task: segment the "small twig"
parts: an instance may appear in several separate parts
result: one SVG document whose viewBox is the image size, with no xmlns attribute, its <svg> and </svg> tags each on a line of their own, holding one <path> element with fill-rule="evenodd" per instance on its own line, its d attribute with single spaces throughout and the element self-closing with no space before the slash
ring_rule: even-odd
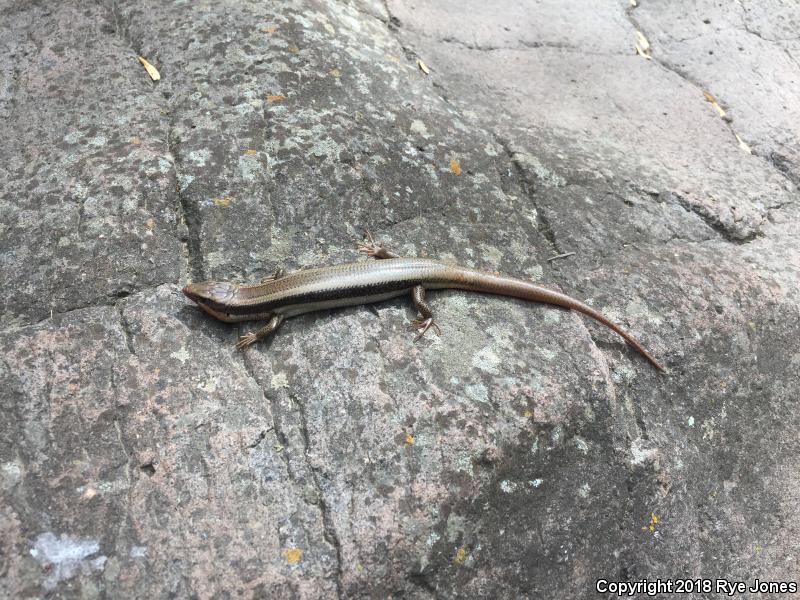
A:
<svg viewBox="0 0 800 600">
<path fill-rule="evenodd" d="M 572 251 L 574 252 L 569 252 L 561 254 L 548 258 L 547 261 L 551 261 L 571 256 L 576 254 L 576 252 Z"/>
</svg>

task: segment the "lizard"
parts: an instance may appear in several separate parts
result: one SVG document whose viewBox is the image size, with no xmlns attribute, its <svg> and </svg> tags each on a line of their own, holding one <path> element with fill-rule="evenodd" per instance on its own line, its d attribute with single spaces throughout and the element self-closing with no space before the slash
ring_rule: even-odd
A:
<svg viewBox="0 0 800 600">
<path fill-rule="evenodd" d="M 664 367 L 632 336 L 599 311 L 565 294 L 539 286 L 519 278 L 500 275 L 425 258 L 404 258 L 389 251 L 367 231 L 367 239 L 358 245 L 358 250 L 378 260 L 336 265 L 287 273 L 281 269 L 257 284 L 240 284 L 223 281 L 207 281 L 190 283 L 181 290 L 205 312 L 221 321 L 230 323 L 261 320 L 267 322 L 263 327 L 240 337 L 236 349 L 241 350 L 275 332 L 286 318 L 313 311 L 377 302 L 409 293 L 420 316 L 411 322 L 412 327 L 418 330 L 417 341 L 432 327 L 439 335 L 439 327 L 434 321 L 432 310 L 426 300 L 426 289 L 458 289 L 512 297 L 553 305 L 585 314 L 617 333 L 659 371 L 666 372 Z"/>
</svg>

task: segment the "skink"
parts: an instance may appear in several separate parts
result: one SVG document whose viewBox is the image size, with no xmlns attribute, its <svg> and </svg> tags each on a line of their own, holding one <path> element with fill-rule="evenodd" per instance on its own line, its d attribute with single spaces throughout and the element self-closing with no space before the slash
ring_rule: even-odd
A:
<svg viewBox="0 0 800 600">
<path fill-rule="evenodd" d="M 267 324 L 255 332 L 250 332 L 239 338 L 236 348 L 242 349 L 274 332 L 286 318 L 312 311 L 377 302 L 408 293 L 420 315 L 411 325 L 419 331 L 417 339 L 432 327 L 438 331 L 430 308 L 425 299 L 426 289 L 459 289 L 508 296 L 554 305 L 579 312 L 591 317 L 617 333 L 660 371 L 666 371 L 639 342 L 600 312 L 583 303 L 564 294 L 544 288 L 523 280 L 447 264 L 434 260 L 418 258 L 402 258 L 390 252 L 369 236 L 367 241 L 359 245 L 359 250 L 379 260 L 354 263 L 299 271 L 287 274 L 281 271 L 255 285 L 243 285 L 227 282 L 207 281 L 188 284 L 182 291 L 205 312 L 224 322 L 266 320 Z"/>
</svg>

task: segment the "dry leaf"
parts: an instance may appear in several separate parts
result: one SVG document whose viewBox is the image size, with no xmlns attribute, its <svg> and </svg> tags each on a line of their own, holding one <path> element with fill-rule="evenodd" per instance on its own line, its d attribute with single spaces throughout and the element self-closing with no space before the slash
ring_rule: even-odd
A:
<svg viewBox="0 0 800 600">
<path fill-rule="evenodd" d="M 290 47 L 286 49 L 291 53 L 296 54 L 300 51 L 298 47 L 294 46 Z"/>
<path fill-rule="evenodd" d="M 425 73 L 426 75 L 430 73 L 430 71 L 427 65 L 420 59 L 417 60 L 417 65 L 419 69 Z"/>
<path fill-rule="evenodd" d="M 247 149 L 246 151 L 245 149 L 245 154 L 250 156 L 255 155 L 259 152 L 258 151 L 254 149 Z"/>
<path fill-rule="evenodd" d="M 752 150 L 748 144 L 742 140 L 742 139 L 738 134 L 734 133 L 739 145 L 743 150 L 749 154 L 752 154 Z"/>
<path fill-rule="evenodd" d="M 405 440 L 406 444 L 411 445 L 415 444 L 414 443 L 414 437 L 410 434 L 406 434 Z"/>
<path fill-rule="evenodd" d="M 134 145 L 138 145 L 141 143 L 141 139 L 137 136 L 135 136 L 131 138 L 131 143 Z"/>
<path fill-rule="evenodd" d="M 713 106 L 718 113 L 721 118 L 725 118 L 726 114 L 725 112 L 718 103 L 716 99 L 713 95 L 706 91 L 703 91 L 706 100 Z"/>
<path fill-rule="evenodd" d="M 271 103 L 281 102 L 286 99 L 285 98 L 284 96 L 280 95 L 267 95 L 266 97 L 267 101 Z"/>
<path fill-rule="evenodd" d="M 462 547 L 459 547 L 453 559 L 454 564 L 461 566 L 466 560 L 467 556 L 466 548 Z"/>
<path fill-rule="evenodd" d="M 459 161 L 456 159 L 451 159 L 449 165 L 450 171 L 457 176 L 461 174 L 461 169 Z"/>
<path fill-rule="evenodd" d="M 215 205 L 225 207 L 231 204 L 233 200 L 233 198 L 228 196 L 221 198 L 214 198 L 213 201 Z"/>
<path fill-rule="evenodd" d="M 332 77 L 339 78 L 341 75 L 341 71 L 337 68 L 333 68 L 328 72 Z"/>
<path fill-rule="evenodd" d="M 158 81 L 161 77 L 159 71 L 142 56 L 138 56 L 139 61 L 145 69 L 153 81 Z"/>
<path fill-rule="evenodd" d="M 268 26 L 270 27 L 265 27 L 260 30 L 260 31 L 264 33 L 271 34 L 275 32 L 278 28 L 277 26 Z"/>
</svg>

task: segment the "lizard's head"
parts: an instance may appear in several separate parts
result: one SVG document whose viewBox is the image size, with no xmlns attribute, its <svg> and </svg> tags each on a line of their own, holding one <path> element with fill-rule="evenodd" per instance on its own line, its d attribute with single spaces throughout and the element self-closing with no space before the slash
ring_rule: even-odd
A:
<svg viewBox="0 0 800 600">
<path fill-rule="evenodd" d="M 228 282 L 205 281 L 203 282 L 191 283 L 185 286 L 182 291 L 188 298 L 199 304 L 202 302 L 211 303 L 223 304 L 233 299 L 236 293 L 236 286 Z"/>
<path fill-rule="evenodd" d="M 237 288 L 234 284 L 227 282 L 205 281 L 203 282 L 191 283 L 185 286 L 182 291 L 188 298 L 196 303 L 204 311 L 221 320 L 227 321 L 229 316 L 225 311 L 226 306 L 234 299 L 237 293 Z"/>
</svg>

